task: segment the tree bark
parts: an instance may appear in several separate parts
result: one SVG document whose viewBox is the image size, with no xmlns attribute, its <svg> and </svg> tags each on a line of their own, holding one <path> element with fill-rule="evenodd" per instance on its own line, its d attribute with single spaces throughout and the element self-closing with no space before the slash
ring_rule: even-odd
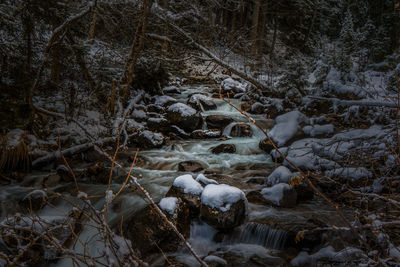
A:
<svg viewBox="0 0 400 267">
<path fill-rule="evenodd" d="M 274 56 L 274 51 L 276 42 L 277 34 L 277 18 L 275 13 L 274 17 L 273 22 L 274 20 L 274 27 L 273 38 L 270 51 L 269 57 L 271 61 L 273 60 Z"/>
<path fill-rule="evenodd" d="M 169 46 L 169 42 L 166 40 L 164 40 L 162 49 L 165 53 L 168 50 Z M 163 32 L 164 36 L 168 36 L 169 31 L 168 24 L 169 23 L 165 23 L 164 26 Z M 162 5 L 162 7 L 166 10 L 170 9 L 169 8 L 169 0 L 163 0 Z"/>
<path fill-rule="evenodd" d="M 145 35 L 148 19 L 153 2 L 153 0 L 143 0 L 142 4 L 142 8 L 140 18 L 135 35 L 134 39 L 132 43 L 130 51 L 130 55 L 125 67 L 125 70 L 123 78 L 124 85 L 123 92 L 123 99 L 126 100 L 128 96 L 129 90 L 134 78 L 134 71 L 136 63 L 140 53 L 144 46 L 145 39 Z"/>
<path fill-rule="evenodd" d="M 261 24 L 259 28 L 260 28 L 259 35 L 258 50 L 258 54 L 261 55 L 263 54 L 263 52 L 265 44 L 265 34 L 266 16 L 266 7 L 262 7 L 261 10 L 261 19 L 260 24 Z"/>
<path fill-rule="evenodd" d="M 251 36 L 252 44 L 252 48 L 251 50 L 252 56 L 256 57 L 257 55 L 258 32 L 259 20 L 260 2 L 260 0 L 254 0 L 254 6 L 252 24 Z"/>
</svg>

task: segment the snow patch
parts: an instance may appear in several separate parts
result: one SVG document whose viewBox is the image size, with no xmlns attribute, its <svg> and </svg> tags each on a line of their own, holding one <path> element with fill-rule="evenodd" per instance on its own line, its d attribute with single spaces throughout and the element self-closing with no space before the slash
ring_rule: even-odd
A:
<svg viewBox="0 0 400 267">
<path fill-rule="evenodd" d="M 276 124 L 270 132 L 270 136 L 275 142 L 278 146 L 282 146 L 293 137 L 294 137 L 299 128 L 299 124 L 303 122 L 309 121 L 305 115 L 298 111 L 292 111 L 285 114 L 281 115 L 276 118 Z"/>
<path fill-rule="evenodd" d="M 187 117 L 192 116 L 196 114 L 196 110 L 185 104 L 181 103 L 176 103 L 172 105 L 168 108 L 168 111 L 173 112 L 179 113 L 182 117 Z"/>
<path fill-rule="evenodd" d="M 159 207 L 163 210 L 169 213 L 170 214 L 174 214 L 174 213 L 178 206 L 178 199 L 175 197 L 164 197 L 166 198 L 162 198 L 159 203 Z"/>
<path fill-rule="evenodd" d="M 274 170 L 268 177 L 266 182 L 268 186 L 272 186 L 281 183 L 289 183 L 291 179 L 293 176 L 292 172 L 287 168 L 284 166 L 280 166 Z"/>
<path fill-rule="evenodd" d="M 201 200 L 202 204 L 206 205 L 212 208 L 217 208 L 223 212 L 225 212 L 229 210 L 232 204 L 233 204 L 241 200 L 245 201 L 246 209 L 247 211 L 247 204 L 248 206 L 247 200 L 243 191 L 238 188 L 224 184 L 218 184 L 220 185 L 213 184 L 209 184 L 205 187 L 201 196 Z"/>
<path fill-rule="evenodd" d="M 174 181 L 173 186 L 184 189 L 184 193 L 188 193 L 194 195 L 199 195 L 202 193 L 203 189 L 203 188 L 200 184 L 200 183 L 193 179 L 192 175 L 188 174 L 177 177 Z"/>
<path fill-rule="evenodd" d="M 284 190 L 290 190 L 291 188 L 288 184 L 284 183 L 278 183 L 280 184 L 275 184 L 275 185 L 269 188 L 265 188 L 261 190 L 261 193 L 265 199 L 266 199 L 277 205 L 279 205 L 283 197 L 283 194 Z"/>
<path fill-rule="evenodd" d="M 196 177 L 196 181 L 200 182 L 206 185 L 211 184 L 218 184 L 218 182 L 212 179 L 210 179 L 206 177 L 202 174 L 198 174 L 197 179 Z"/>
</svg>

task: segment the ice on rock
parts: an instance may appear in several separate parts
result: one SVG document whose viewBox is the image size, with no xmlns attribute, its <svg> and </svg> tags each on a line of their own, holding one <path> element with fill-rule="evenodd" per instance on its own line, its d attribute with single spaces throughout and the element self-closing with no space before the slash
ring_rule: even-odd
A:
<svg viewBox="0 0 400 267">
<path fill-rule="evenodd" d="M 204 189 L 201 196 L 201 200 L 202 204 L 206 205 L 212 208 L 217 208 L 223 212 L 228 211 L 232 205 L 240 200 L 244 200 L 246 207 L 247 211 L 247 200 L 243 191 L 238 188 L 224 184 L 218 184 L 220 185 L 212 184 L 208 184 Z"/>
<path fill-rule="evenodd" d="M 364 178 L 370 178 L 372 177 L 372 173 L 367 170 L 366 168 L 362 167 L 355 168 L 349 167 L 351 168 L 339 168 L 331 170 L 325 172 L 325 175 L 330 178 L 337 177 L 341 177 L 355 181 Z"/>
<path fill-rule="evenodd" d="M 303 122 L 309 121 L 305 115 L 298 111 L 292 111 L 285 114 L 281 115 L 276 118 L 276 124 L 270 132 L 270 137 L 275 141 L 278 146 L 282 146 L 293 137 L 294 137 L 296 133 L 299 129 L 299 124 Z"/>
<path fill-rule="evenodd" d="M 284 183 L 280 183 L 271 187 L 262 189 L 261 192 L 264 198 L 269 200 L 276 205 L 280 205 L 280 203 L 284 195 L 284 190 L 290 190 L 291 188 L 288 184 Z"/>
<path fill-rule="evenodd" d="M 185 191 L 183 192 L 186 193 L 194 195 L 199 195 L 202 193 L 203 189 L 203 188 L 200 184 L 200 183 L 193 179 L 192 175 L 188 174 L 177 177 L 174 181 L 173 186 L 180 188 L 181 188 Z"/>
<path fill-rule="evenodd" d="M 178 206 L 178 199 L 175 197 L 164 197 L 166 198 L 162 198 L 159 203 L 159 207 L 163 210 L 169 213 L 170 214 L 174 214 L 174 213 Z"/>
<path fill-rule="evenodd" d="M 176 103 L 172 105 L 168 108 L 168 111 L 179 113 L 183 117 L 187 117 L 192 116 L 196 114 L 196 110 L 185 104 L 181 103 Z"/>
<path fill-rule="evenodd" d="M 212 179 L 210 179 L 206 177 L 202 174 L 198 174 L 197 179 L 196 177 L 196 181 L 200 182 L 206 185 L 211 184 L 218 184 L 218 182 Z"/>
<path fill-rule="evenodd" d="M 280 166 L 274 170 L 268 177 L 267 180 L 267 184 L 268 186 L 272 186 L 281 183 L 289 183 L 291 179 L 293 176 L 292 172 L 287 168 L 284 166 Z"/>
</svg>

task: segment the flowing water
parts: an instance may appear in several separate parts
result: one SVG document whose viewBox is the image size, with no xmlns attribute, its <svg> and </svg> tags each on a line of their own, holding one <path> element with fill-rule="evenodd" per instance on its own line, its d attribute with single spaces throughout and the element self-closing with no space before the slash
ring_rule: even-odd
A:
<svg viewBox="0 0 400 267">
<path fill-rule="evenodd" d="M 213 139 L 175 141 L 169 143 L 162 148 L 140 151 L 141 164 L 135 168 L 133 173 L 136 177 L 141 176 L 140 182 L 149 192 L 155 201 L 159 201 L 169 189 L 175 178 L 183 173 L 178 171 L 178 164 L 183 161 L 192 160 L 202 163 L 213 175 L 207 177 L 238 187 L 245 191 L 260 189 L 261 185 L 246 183 L 251 177 L 266 178 L 274 166 L 269 155 L 260 150 L 258 146 L 260 140 L 264 139 L 263 133 L 232 107 L 220 99 L 215 99 L 218 109 L 202 112 L 203 117 L 210 115 L 222 115 L 232 118 L 235 122 L 228 125 L 222 133 L 228 138 L 223 139 L 219 138 Z M 283 249 L 287 237 L 285 231 L 273 229 L 266 225 L 254 222 L 250 222 L 243 225 L 230 234 L 224 234 L 218 238 L 217 230 L 200 221 L 193 221 L 191 227 L 191 235 L 189 241 L 200 256 L 205 256 L 209 254 L 220 255 L 227 253 L 232 253 L 244 258 L 249 258 L 255 255 L 261 258 L 272 257 L 273 251 Z M 123 205 L 122 209 L 111 209 L 109 219 L 111 224 L 119 222 L 122 214 L 131 214 L 143 208 L 146 204 L 142 197 L 127 189 L 121 195 L 119 199 Z M 271 207 L 255 205 L 250 205 L 249 216 L 251 220 L 275 217 L 281 217 L 290 220 L 293 216 L 302 217 L 302 212 L 311 212 L 315 207 L 303 207 L 300 212 L 287 210 L 283 211 Z M 32 188 L 12 185 L 3 188 L 1 196 L 2 212 L 12 213 L 13 207 L 12 197 L 28 192 Z M 200 86 L 190 87 L 182 87 L 183 93 L 171 96 L 186 104 L 189 95 L 195 93 L 211 95 L 213 89 L 210 87 Z M 248 123 L 253 133 L 251 137 L 230 137 L 230 131 L 236 122 Z M 60 202 L 56 208 L 46 207 L 40 214 L 48 216 L 56 216 L 68 213 L 71 207 Z M 237 153 L 231 154 L 212 154 L 209 149 L 221 144 L 235 144 Z M 104 194 L 107 185 L 93 184 L 88 184 L 80 186 L 89 196 Z M 175 252 L 176 259 L 191 266 L 195 266 L 197 264 L 188 252 L 183 248 Z M 91 253 L 96 255 L 100 253 L 101 244 L 93 241 L 90 246 Z M 89 240 L 94 231 L 86 227 L 81 234 L 82 239 Z M 121 186 L 124 180 L 120 178 L 113 182 L 111 188 L 115 193 Z M 267 118 L 261 114 L 252 117 L 261 125 L 265 125 Z M 69 266 L 71 262 L 67 260 L 63 260 L 54 266 Z M 100 199 L 94 204 L 100 208 L 104 205 L 104 200 Z M 48 173 L 32 175 L 32 179 L 37 179 L 42 175 L 48 175 Z M 136 152 L 132 149 L 123 153 L 132 155 Z M 232 99 L 232 104 L 238 106 L 240 101 Z M 78 244 L 77 250 L 83 250 Z M 3 203 L 9 203 L 6 208 Z M 153 264 L 157 267 L 157 261 Z"/>
</svg>

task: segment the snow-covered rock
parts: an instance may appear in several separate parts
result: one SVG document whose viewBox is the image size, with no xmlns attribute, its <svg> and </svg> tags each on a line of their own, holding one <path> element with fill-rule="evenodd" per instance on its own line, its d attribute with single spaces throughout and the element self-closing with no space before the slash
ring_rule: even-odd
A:
<svg viewBox="0 0 400 267">
<path fill-rule="evenodd" d="M 215 228 L 220 229 L 231 229 L 244 223 L 247 218 L 248 203 L 246 198 L 244 192 L 237 188 L 224 184 L 208 184 L 204 189 L 201 198 L 201 203 L 200 218 Z"/>
<path fill-rule="evenodd" d="M 270 132 L 270 136 L 273 140 L 279 146 L 283 146 L 291 139 L 295 136 L 297 132 L 300 128 L 299 124 L 303 122 L 309 121 L 305 115 L 298 111 L 292 111 L 285 114 L 281 115 L 276 118 L 276 124 Z"/>
<path fill-rule="evenodd" d="M 168 107 L 167 112 L 167 117 L 169 120 L 170 124 L 174 124 L 189 132 L 193 131 L 201 127 L 201 117 L 196 111 L 196 110 L 189 106 L 185 104 L 181 103 L 177 103 Z"/>
<path fill-rule="evenodd" d="M 296 205 L 297 199 L 297 195 L 296 191 L 287 184 L 285 183 L 280 183 L 271 187 L 262 189 L 261 192 L 264 198 L 270 201 L 275 205 L 283 207 L 292 207 Z"/>
<path fill-rule="evenodd" d="M 169 213 L 170 214 L 174 214 L 176 210 L 178 207 L 178 198 L 174 197 L 165 197 L 160 200 L 159 204 L 158 204 L 161 209 Z"/>
<path fill-rule="evenodd" d="M 213 100 L 213 99 L 205 95 L 199 94 L 194 94 L 189 98 L 188 103 L 191 106 L 201 111 L 204 109 L 205 110 L 212 110 L 217 108 L 217 106 Z"/>
<path fill-rule="evenodd" d="M 266 184 L 269 186 L 273 186 L 280 183 L 289 183 L 291 180 L 293 176 L 292 172 L 287 168 L 284 166 L 280 166 L 274 170 L 267 178 L 266 180 Z"/>
<path fill-rule="evenodd" d="M 197 181 L 193 179 L 192 175 L 188 174 L 184 175 L 183 175 L 176 178 L 173 183 L 173 186 L 180 188 L 182 188 L 185 194 L 199 195 L 202 193 L 203 189 L 203 187 Z"/>
<path fill-rule="evenodd" d="M 174 98 L 169 96 L 163 95 L 161 96 L 154 96 L 155 100 L 154 104 L 160 106 L 167 106 L 175 103 L 178 101 Z"/>
<path fill-rule="evenodd" d="M 197 181 L 205 185 L 212 184 L 218 184 L 218 182 L 212 179 L 210 179 L 206 177 L 202 174 L 201 173 L 196 177 L 196 181 Z"/>
<path fill-rule="evenodd" d="M 164 144 L 165 140 L 164 136 L 160 133 L 155 133 L 151 131 L 147 130 L 146 130 L 135 133 L 131 138 L 129 142 L 133 142 L 142 147 L 147 148 L 158 148 L 160 147 Z"/>
<path fill-rule="evenodd" d="M 349 261 L 353 262 L 356 256 L 360 257 L 364 256 L 367 257 L 361 250 L 356 248 L 348 247 L 340 251 L 336 252 L 332 246 L 328 246 L 320 249 L 319 251 L 311 255 L 304 251 L 299 253 L 291 262 L 292 266 L 296 266 L 315 265 L 317 261 L 321 261 L 326 260 L 328 264 L 332 264 L 332 262 L 341 263 L 345 263 L 343 262 Z"/>
<path fill-rule="evenodd" d="M 328 124 L 324 125 L 309 125 L 302 128 L 304 129 L 302 129 L 305 134 L 310 136 L 313 137 L 322 135 L 326 135 L 333 134 L 334 132 L 334 126 L 331 124 Z"/>
<path fill-rule="evenodd" d="M 198 214 L 200 210 L 200 196 L 203 190 L 203 188 L 199 182 L 193 179 L 192 175 L 187 174 L 178 177 L 175 179 L 173 184 L 167 193 L 165 197 L 175 197 L 183 200 L 189 207 L 191 214 Z"/>
<path fill-rule="evenodd" d="M 159 131 L 163 132 L 169 129 L 170 127 L 169 123 L 167 119 L 163 117 L 159 117 L 161 118 L 149 118 L 147 121 L 147 126 L 150 130 L 155 131 Z"/>
<path fill-rule="evenodd" d="M 372 178 L 372 173 L 365 168 L 363 167 L 354 168 L 352 167 L 349 167 L 345 168 L 339 168 L 331 170 L 325 171 L 325 175 L 330 178 L 339 177 L 346 179 L 350 179 L 351 181 L 355 181 L 366 178 Z"/>
<path fill-rule="evenodd" d="M 179 94 L 180 92 L 179 88 L 176 86 L 173 85 L 165 87 L 162 89 L 163 93 L 168 94 Z"/>
<path fill-rule="evenodd" d="M 221 86 L 222 86 L 224 92 L 229 92 L 242 93 L 246 92 L 247 85 L 233 79 L 229 77 L 221 82 Z"/>
</svg>

